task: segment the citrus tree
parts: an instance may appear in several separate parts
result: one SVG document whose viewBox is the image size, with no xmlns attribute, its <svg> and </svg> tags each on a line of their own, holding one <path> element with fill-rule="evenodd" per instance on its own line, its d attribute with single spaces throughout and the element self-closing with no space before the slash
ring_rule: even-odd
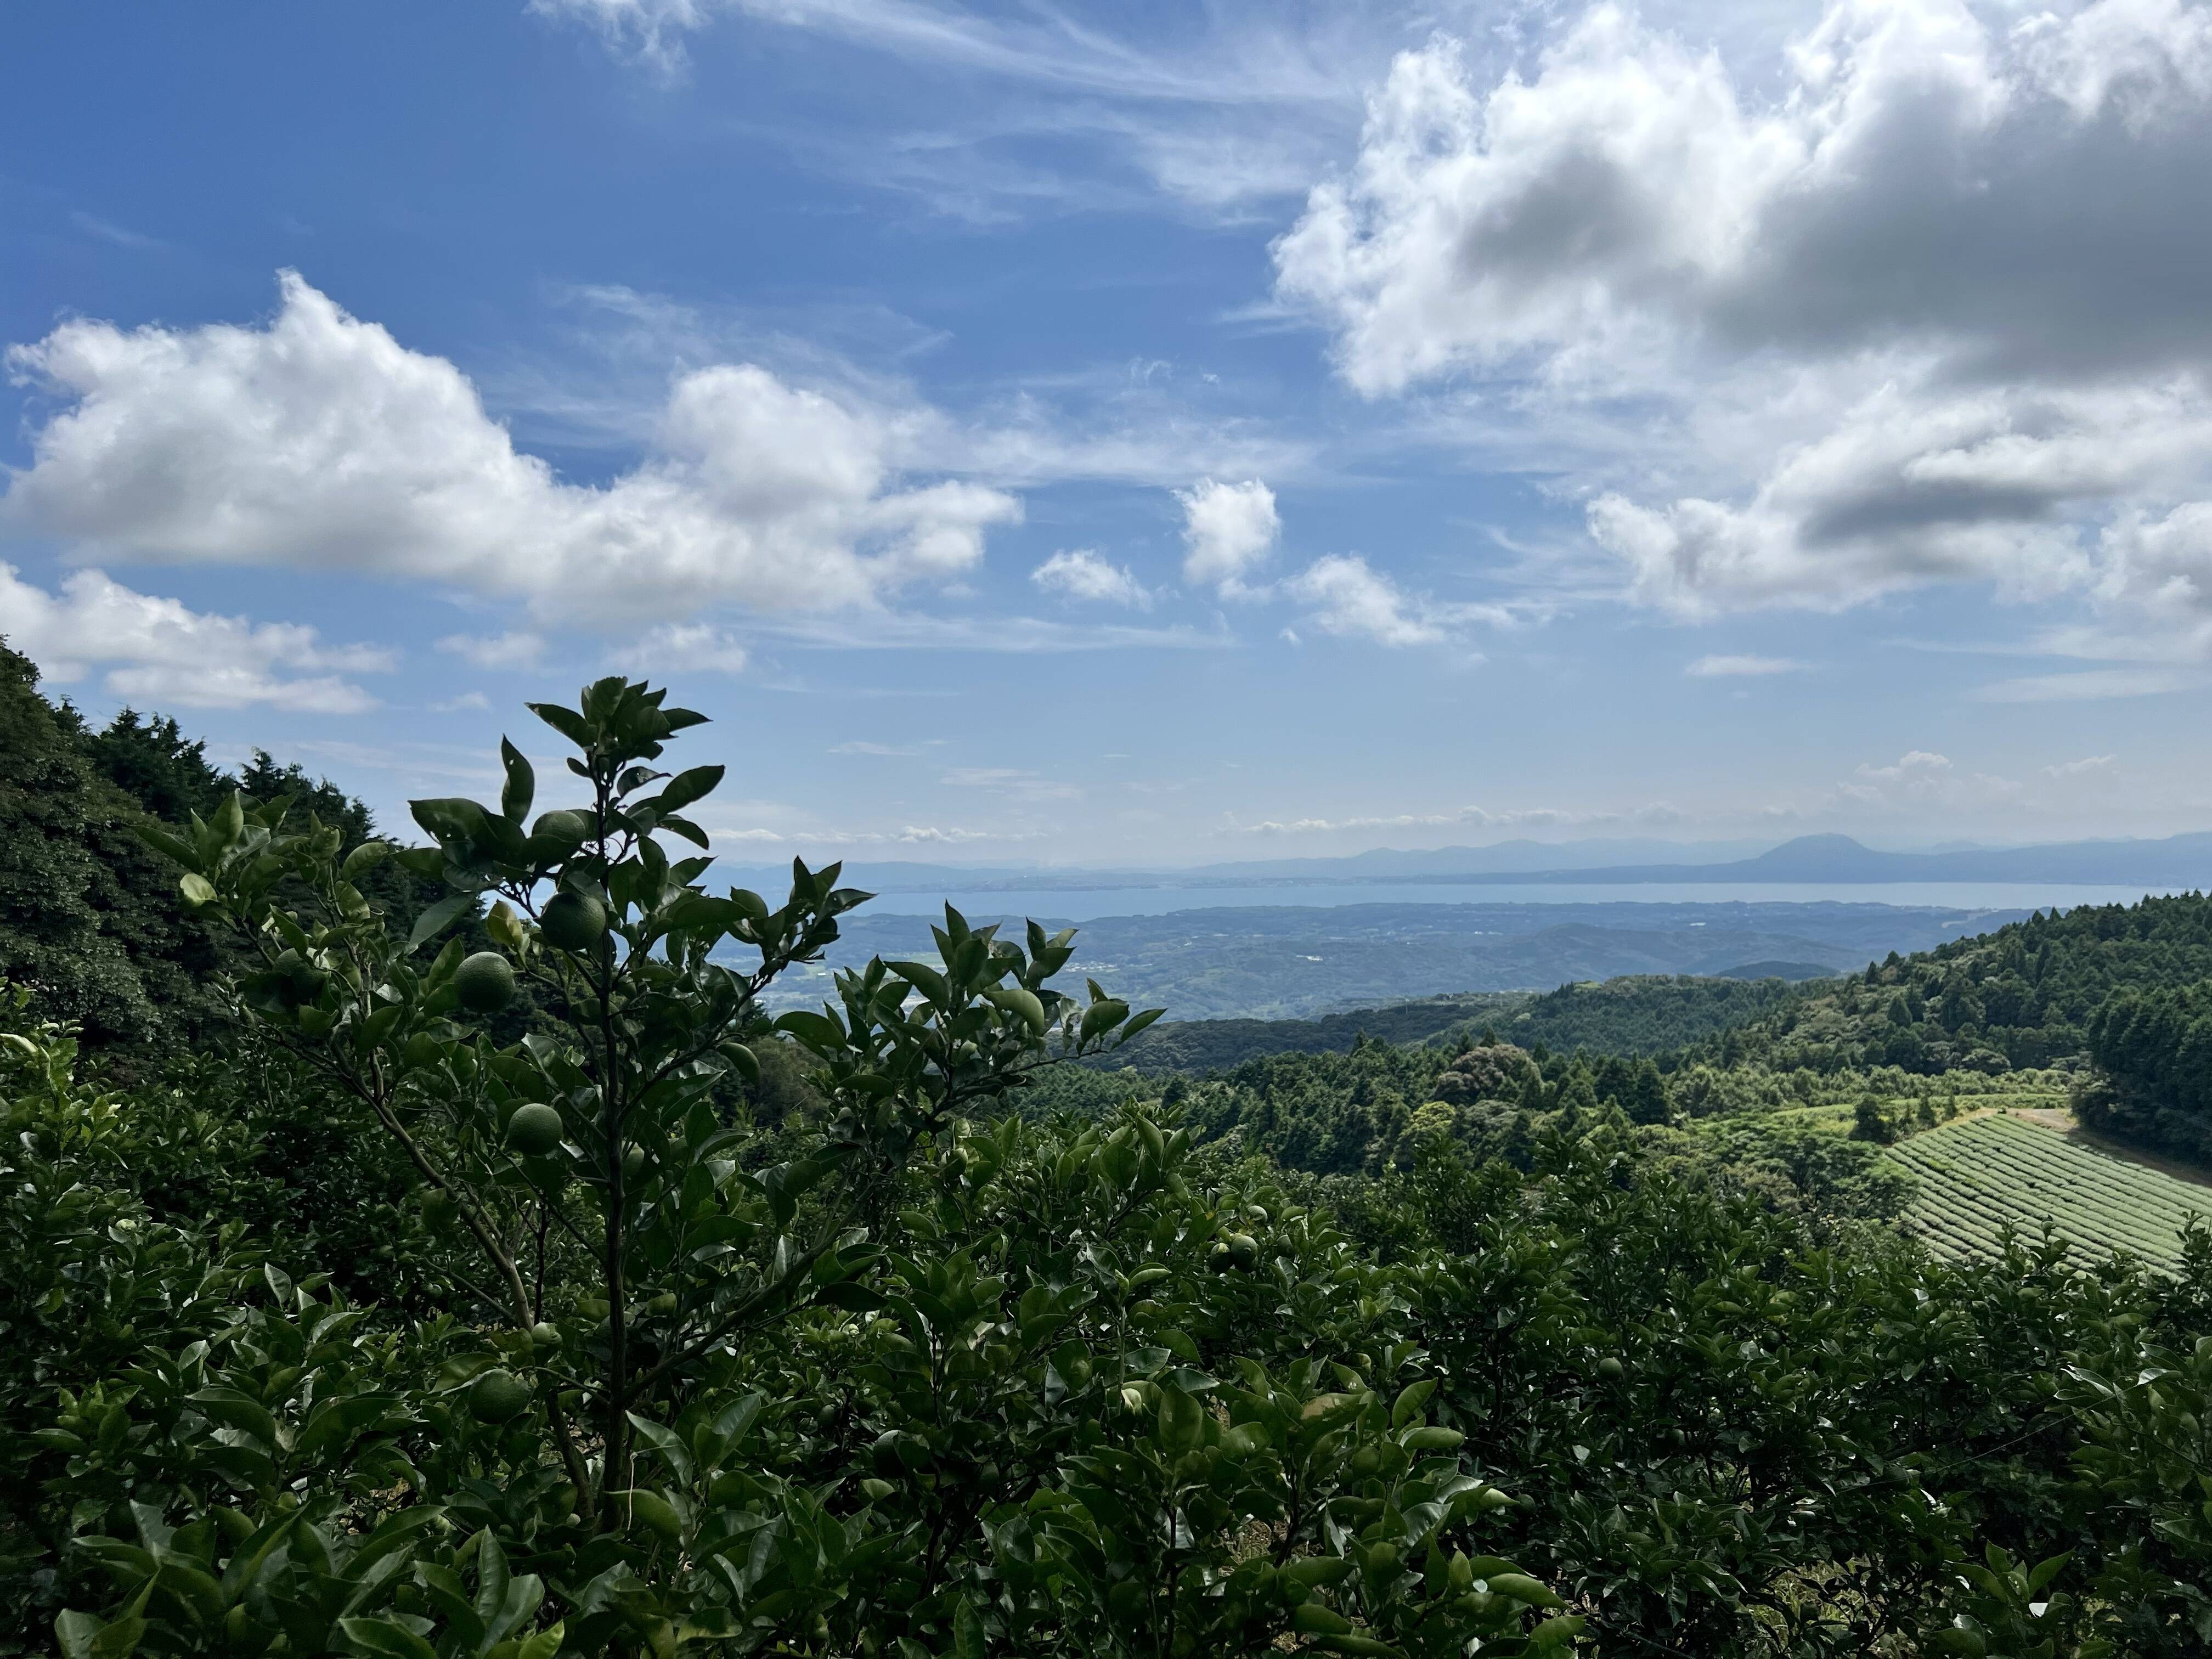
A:
<svg viewBox="0 0 2212 1659">
<path fill-rule="evenodd" d="M 1051 1061 L 1124 1041 L 1152 1021 L 1097 988 L 1079 1004 L 1045 983 L 1073 955 L 1068 934 L 1008 942 L 947 912 L 940 966 L 876 963 L 837 979 L 839 1008 L 769 1015 L 763 995 L 793 964 L 815 961 L 838 936 L 838 918 L 868 896 L 796 861 L 789 897 L 777 908 L 744 889 L 711 895 L 700 882 L 710 859 L 669 857 L 665 841 L 708 842 L 684 813 L 721 781 L 720 765 L 669 773 L 654 766 L 672 737 L 704 719 L 641 684 L 611 677 L 586 688 L 577 707 L 532 705 L 572 745 L 584 801 L 536 815 L 534 769 L 513 742 L 501 741 L 506 783 L 496 807 L 454 798 L 412 804 L 434 846 L 404 849 L 372 840 L 343 853 L 335 830 L 238 795 L 184 835 L 155 831 L 156 844 L 183 865 L 185 896 L 236 929 L 262 963 L 238 988 L 258 1028 L 306 1059 L 403 1148 L 422 1178 L 425 1213 L 475 1244 L 485 1310 L 505 1316 L 504 1361 L 472 1379 L 474 1407 L 491 1424 L 542 1410 L 580 1513 L 613 1516 L 632 1485 L 635 1417 L 656 1418 L 690 1398 L 712 1360 L 759 1325 L 816 1304 L 849 1305 L 871 1253 L 864 1224 L 919 1140 Z M 739 1168 L 729 1084 L 759 1075 L 752 1045 L 783 1033 L 814 1055 L 834 1113 L 807 1156 L 757 1171 Z M 360 875 L 393 857 L 451 889 L 402 935 L 362 895 Z M 544 1030 L 502 1050 L 477 1022 L 507 1008 L 521 980 L 536 993 Z M 489 899 L 493 949 L 465 955 L 455 941 L 425 962 L 423 948 Z M 579 1292 L 571 1268 L 587 1260 L 591 1279 Z"/>
<path fill-rule="evenodd" d="M 611 678 L 535 713 L 571 744 L 579 802 L 539 812 L 532 765 L 507 742 L 501 799 L 415 802 L 429 847 L 362 842 L 243 795 L 155 842 L 181 866 L 185 899 L 234 932 L 255 965 L 233 988 L 248 1044 L 275 1048 L 362 1133 L 399 1148 L 420 1188 L 401 1247 L 447 1277 L 447 1311 L 405 1325 L 349 1303 L 323 1275 L 234 1277 L 236 1303 L 94 1391 L 69 1390 L 46 1443 L 68 1460 L 71 1561 L 96 1567 L 115 1595 L 56 1625 L 69 1655 L 292 1652 L 538 1659 L 607 1652 L 1259 1654 L 1290 1645 L 1342 1653 L 1542 1652 L 1572 1645 L 1579 1621 L 1480 1540 L 1508 1498 L 1462 1466 L 1459 1431 L 1430 1424 L 1419 1344 L 1383 1329 L 1340 1239 L 1273 1195 L 1200 1176 L 1187 1133 L 1130 1109 L 1112 1123 L 1027 1133 L 1001 1103 L 1042 1066 L 1115 1048 L 1152 1022 L 1091 982 L 1076 997 L 1051 984 L 1073 957 L 1070 932 L 1006 939 L 946 909 L 934 963 L 878 961 L 836 974 L 819 1008 L 771 1012 L 775 981 L 822 956 L 862 895 L 799 861 L 785 901 L 705 887 L 704 835 L 687 815 L 723 771 L 658 766 L 672 738 L 702 719 L 639 683 Z M 747 1121 L 743 1103 L 769 1044 L 803 1053 L 820 1110 L 771 1136 Z M 364 872 L 390 859 L 447 890 L 416 918 L 393 917 L 364 894 Z M 492 947 L 471 952 L 450 930 L 480 913 Z"/>
</svg>

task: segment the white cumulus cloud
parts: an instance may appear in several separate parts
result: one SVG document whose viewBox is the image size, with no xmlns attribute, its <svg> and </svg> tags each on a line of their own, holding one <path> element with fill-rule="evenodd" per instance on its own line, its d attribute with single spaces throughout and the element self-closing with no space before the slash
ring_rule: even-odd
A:
<svg viewBox="0 0 2212 1659">
<path fill-rule="evenodd" d="M 1228 483 L 1208 477 L 1188 489 L 1174 492 L 1184 512 L 1184 576 L 1194 584 L 1212 587 L 1224 599 L 1254 596 L 1245 580 L 1272 553 L 1280 536 L 1281 523 L 1273 490 L 1259 479 Z"/>
<path fill-rule="evenodd" d="M 395 663 L 390 651 L 367 646 L 326 647 L 313 628 L 196 612 L 176 600 L 139 593 L 90 568 L 72 573 L 54 593 L 22 580 L 14 567 L 0 563 L 0 635 L 38 664 L 47 679 L 70 685 L 97 673 L 106 691 L 117 697 L 172 706 L 228 708 L 270 704 L 316 713 L 355 714 L 377 707 L 377 700 L 343 675 L 390 672 Z"/>
<path fill-rule="evenodd" d="M 1571 18 L 1518 64 L 1483 69 L 1449 39 L 1401 55 L 1370 99 L 1364 137 L 1348 168 L 1319 185 L 1275 252 L 1279 295 L 1327 326 L 1345 380 L 1370 398 L 1476 380 L 1536 428 L 1571 434 L 1593 540 L 1621 562 L 1631 598 L 1692 617 L 1773 605 L 1838 609 L 1934 581 L 1975 580 L 2014 599 L 2071 599 L 2179 655 L 2212 656 L 2212 219 L 2181 209 L 2212 173 L 2212 8 L 2199 0 L 2106 0 L 2034 14 L 1967 0 L 1835 0 L 1789 39 L 1735 18 L 1723 48 L 1602 3 Z"/>
<path fill-rule="evenodd" d="M 1152 597 L 1126 566 L 1117 566 L 1094 551 L 1084 549 L 1056 551 L 1031 572 L 1031 580 L 1039 587 L 1082 601 L 1113 604 L 1142 609 L 1149 608 Z"/>
<path fill-rule="evenodd" d="M 1231 830 L 1239 835 L 1279 836 L 1420 828 L 1469 827 L 1486 830 L 1559 830 L 1620 826 L 1660 827 L 1677 825 L 1686 815 L 1666 802 L 1653 802 L 1623 810 L 1587 810 L 1560 808 L 1487 809 L 1472 805 L 1454 811 L 1339 817 L 1312 817 L 1231 824 Z"/>
<path fill-rule="evenodd" d="M 907 478 L 892 463 L 903 411 L 792 384 L 756 364 L 696 368 L 674 382 L 650 457 L 602 488 L 572 484 L 514 445 L 453 363 L 408 349 L 288 271 L 277 314 L 264 327 L 137 328 L 76 320 L 9 355 L 12 370 L 64 405 L 33 434 L 33 463 L 9 480 L 0 522 L 114 557 L 353 570 L 439 582 L 520 599 L 538 617 L 608 625 L 685 619 L 712 605 L 805 612 L 870 605 L 911 584 L 957 578 L 981 562 L 987 532 L 1021 516 L 1016 497 L 969 480 Z"/>
</svg>

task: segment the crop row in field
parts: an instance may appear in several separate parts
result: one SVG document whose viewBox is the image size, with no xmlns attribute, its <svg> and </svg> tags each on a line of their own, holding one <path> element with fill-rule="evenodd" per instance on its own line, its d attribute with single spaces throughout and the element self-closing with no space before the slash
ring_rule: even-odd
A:
<svg viewBox="0 0 2212 1659">
<path fill-rule="evenodd" d="M 2212 1218 L 2212 1191 L 2099 1150 L 2041 1124 L 2000 1114 L 1960 1121 L 1912 1137 L 1893 1148 L 1889 1156 L 1918 1180 L 1918 1191 L 1904 1224 L 1941 1254 L 1960 1257 L 1994 1254 L 2006 1225 L 2032 1240 L 2048 1222 L 2057 1233 L 2086 1250 L 2099 1254 L 2125 1252 L 2165 1268 L 2179 1265 L 2181 1232 L 2192 1214 Z"/>
</svg>

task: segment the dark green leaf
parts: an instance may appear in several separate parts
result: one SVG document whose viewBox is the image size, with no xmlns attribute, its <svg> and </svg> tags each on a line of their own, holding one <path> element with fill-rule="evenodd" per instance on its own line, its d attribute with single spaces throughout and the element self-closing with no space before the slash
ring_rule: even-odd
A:
<svg viewBox="0 0 2212 1659">
<path fill-rule="evenodd" d="M 472 910 L 477 901 L 477 896 L 471 891 L 454 894 L 428 907 L 417 918 L 409 939 L 409 948 L 411 951 L 434 937 L 454 921 Z"/>
<path fill-rule="evenodd" d="M 520 826 L 528 816 L 534 799 L 535 784 L 534 771 L 526 757 L 504 736 L 500 742 L 504 775 L 501 799 L 501 812 L 508 821 Z"/>
</svg>

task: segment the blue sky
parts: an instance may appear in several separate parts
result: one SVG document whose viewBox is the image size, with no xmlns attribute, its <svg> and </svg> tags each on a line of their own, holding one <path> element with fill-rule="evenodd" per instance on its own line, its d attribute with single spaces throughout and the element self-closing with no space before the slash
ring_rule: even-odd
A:
<svg viewBox="0 0 2212 1659">
<path fill-rule="evenodd" d="M 693 748 L 732 766 L 709 823 L 731 853 L 1092 862 L 1209 860 L 1543 836 L 1766 836 L 1837 828 L 1884 843 L 2170 832 L 2212 823 L 2203 717 L 2212 653 L 2212 9 L 2164 0 L 2052 9 L 1907 1 L 1802 7 L 965 7 L 912 0 L 547 0 L 456 7 L 13 8 L 0 19 L 0 337 L 10 346 L 0 629 L 84 708 L 173 711 L 228 757 L 258 744 L 332 775 L 396 819 L 407 796 L 494 786 L 483 762 L 503 729 L 544 752 L 519 704 L 625 667 L 718 717 Z"/>
</svg>

